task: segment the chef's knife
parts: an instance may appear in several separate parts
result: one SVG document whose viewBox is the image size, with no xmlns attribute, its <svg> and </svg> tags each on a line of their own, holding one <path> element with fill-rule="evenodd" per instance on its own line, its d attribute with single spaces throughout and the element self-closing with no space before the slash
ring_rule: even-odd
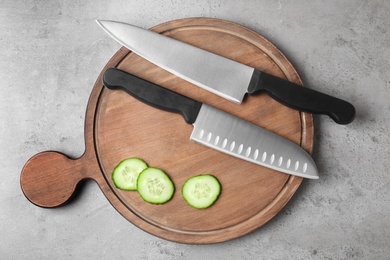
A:
<svg viewBox="0 0 390 260">
<path fill-rule="evenodd" d="M 320 114 L 328 114 L 336 123 L 345 124 L 352 122 L 355 116 L 355 110 L 354 106 L 345 101 L 317 91 L 301 86 L 234 61 L 160 34 L 131 25 L 113 21 L 97 21 L 98 24 L 112 37 L 121 44 L 144 58 L 170 72 L 194 84 L 234 102 L 241 103 L 246 93 L 253 94 L 264 91 L 279 102 L 289 107 L 305 112 Z"/>
<path fill-rule="evenodd" d="M 210 106 L 154 84 L 115 68 L 111 68 L 106 70 L 103 76 L 103 82 L 106 87 L 110 89 L 121 89 L 141 101 L 152 106 L 166 111 L 178 113 L 182 115 L 188 124 L 193 124 L 194 128 L 190 137 L 191 140 L 217 150 L 253 163 L 267 167 L 285 173 L 312 179 L 318 179 L 318 175 L 316 166 L 310 155 L 302 148 L 298 145 L 265 129 Z"/>
</svg>

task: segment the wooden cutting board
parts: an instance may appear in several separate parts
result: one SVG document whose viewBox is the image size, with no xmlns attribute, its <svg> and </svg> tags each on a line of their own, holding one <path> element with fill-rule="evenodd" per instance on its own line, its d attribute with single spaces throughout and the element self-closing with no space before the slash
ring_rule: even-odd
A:
<svg viewBox="0 0 390 260">
<path fill-rule="evenodd" d="M 21 173 L 21 186 L 26 197 L 33 203 L 42 207 L 56 207 L 68 202 L 74 193 L 79 182 L 86 179 L 95 180 L 111 204 L 128 220 L 145 231 L 162 238 L 183 243 L 204 244 L 221 242 L 242 236 L 264 225 L 282 209 L 295 193 L 303 179 L 285 174 L 244 161 L 189 141 L 192 126 L 185 123 L 181 116 L 153 108 L 140 102 L 123 92 L 109 90 L 104 87 L 101 79 L 105 70 L 110 67 L 116 67 L 197 100 L 213 106 L 265 128 L 298 144 L 311 153 L 313 145 L 313 122 L 311 114 L 303 113 L 287 108 L 264 94 L 246 97 L 242 105 L 237 105 L 191 84 L 165 71 L 122 47 L 107 64 L 99 76 L 92 91 L 88 104 L 85 121 L 85 138 L 86 150 L 81 158 L 72 159 L 61 153 L 49 151 L 40 153 L 32 157 L 26 164 Z M 286 58 L 273 44 L 257 33 L 237 24 L 223 20 L 203 18 L 192 18 L 172 21 L 155 26 L 152 30 L 191 44 L 294 82 L 302 84 L 297 72 Z M 144 202 L 137 192 L 116 190 L 111 179 L 112 170 L 122 160 L 130 157 L 138 157 L 143 159 L 151 166 L 163 169 L 173 180 L 176 190 L 171 201 L 163 205 L 154 205 Z M 219 199 L 212 207 L 201 210 L 195 209 L 186 204 L 181 194 L 181 188 L 186 179 L 192 176 L 206 173 L 215 175 L 222 183 L 222 192 Z"/>
</svg>

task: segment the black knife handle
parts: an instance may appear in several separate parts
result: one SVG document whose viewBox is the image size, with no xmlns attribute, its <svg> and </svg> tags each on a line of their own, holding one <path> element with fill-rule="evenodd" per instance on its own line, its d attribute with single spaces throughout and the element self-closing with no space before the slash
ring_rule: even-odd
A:
<svg viewBox="0 0 390 260">
<path fill-rule="evenodd" d="M 277 101 L 287 106 L 300 111 L 318 114 L 325 114 L 331 117 L 337 124 L 348 124 L 354 120 L 355 116 L 355 109 L 353 105 L 345 101 L 317 91 L 310 89 L 288 81 L 257 70 L 255 70 L 252 77 L 248 90 L 248 94 L 254 94 L 258 92 L 264 91 Z"/>
<path fill-rule="evenodd" d="M 110 89 L 122 89 L 132 96 L 145 103 L 152 106 L 166 111 L 178 113 L 182 115 L 187 123 L 190 124 L 194 123 L 197 116 L 202 105 L 202 103 L 189 98 L 145 80 L 115 68 L 111 68 L 106 70 L 103 76 L 103 82 L 106 87 Z"/>
</svg>

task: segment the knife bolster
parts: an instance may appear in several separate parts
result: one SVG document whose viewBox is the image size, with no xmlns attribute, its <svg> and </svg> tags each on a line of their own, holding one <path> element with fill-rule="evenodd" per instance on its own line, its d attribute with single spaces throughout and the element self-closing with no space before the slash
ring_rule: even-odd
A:
<svg viewBox="0 0 390 260">
<path fill-rule="evenodd" d="M 260 91 L 261 89 L 261 83 L 259 84 L 261 72 L 258 70 L 254 69 L 249 85 L 247 91 L 248 94 L 252 95 Z"/>
</svg>

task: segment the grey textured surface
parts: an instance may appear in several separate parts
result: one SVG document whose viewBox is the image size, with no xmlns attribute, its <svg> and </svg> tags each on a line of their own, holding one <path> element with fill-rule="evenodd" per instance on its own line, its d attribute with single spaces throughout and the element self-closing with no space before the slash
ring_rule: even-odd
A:
<svg viewBox="0 0 390 260">
<path fill-rule="evenodd" d="M 390 259 L 390 177 L 389 173 L 390 83 L 390 1 L 337 0 L 241 1 L 232 0 L 164 1 L 160 0 L 136 1 L 106 1 L 98 0 L 76 1 L 44 1 L 0 0 L 0 75 L 1 79 L 0 110 L 0 259 L 267 259 Z M 84 152 L 84 118 L 87 102 L 95 80 L 103 67 L 120 46 L 106 35 L 95 23 L 93 19 L 112 19 L 131 23 L 147 28 L 170 20 L 187 17 L 215 17 L 239 23 L 262 34 L 282 50 L 297 69 L 306 85 L 352 102 L 357 107 L 357 119 L 348 126 L 340 126 L 324 116 L 315 117 L 315 143 L 314 158 L 319 167 L 320 179 L 316 181 L 305 180 L 291 201 L 275 218 L 262 228 L 244 237 L 220 244 L 195 246 L 174 243 L 157 238 L 138 229 L 116 212 L 94 182 L 87 182 L 75 200 L 61 208 L 45 209 L 34 206 L 22 195 L 19 182 L 20 171 L 29 157 L 43 150 L 57 150 L 77 158 Z"/>
</svg>

